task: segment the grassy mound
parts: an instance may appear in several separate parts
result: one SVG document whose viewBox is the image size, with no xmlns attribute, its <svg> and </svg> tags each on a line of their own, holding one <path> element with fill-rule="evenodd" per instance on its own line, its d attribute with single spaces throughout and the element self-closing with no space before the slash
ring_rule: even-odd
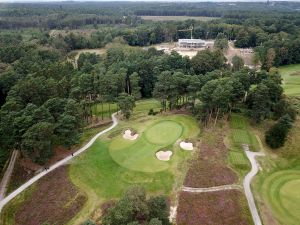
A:
<svg viewBox="0 0 300 225">
<path fill-rule="evenodd" d="M 296 65 L 291 65 L 283 66 L 279 68 L 279 71 L 282 76 L 283 80 L 283 86 L 285 93 L 286 94 L 292 96 L 300 96 L 300 64 L 294 64 Z"/>
<path fill-rule="evenodd" d="M 269 203 L 274 215 L 282 224 L 291 225 L 298 224 L 300 219 L 300 207 L 299 209 L 300 201 L 300 193 L 299 189 L 300 185 L 300 170 L 281 170 L 283 171 L 276 172 L 272 174 L 265 178 L 261 188 L 263 196 L 268 203 Z"/>
</svg>

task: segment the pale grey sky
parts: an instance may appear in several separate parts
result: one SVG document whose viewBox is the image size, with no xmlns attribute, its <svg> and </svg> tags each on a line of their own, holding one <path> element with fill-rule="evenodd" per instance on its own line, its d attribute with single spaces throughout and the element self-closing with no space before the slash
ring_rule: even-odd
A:
<svg viewBox="0 0 300 225">
<path fill-rule="evenodd" d="M 149 2 L 153 1 L 160 2 L 265 2 L 268 0 L 73 0 L 71 1 L 79 2 L 84 2 L 86 1 L 91 2 L 91 1 L 95 2 L 99 1 L 99 2 L 103 1 L 107 2 L 112 1 L 128 1 L 145 2 Z M 0 0 L 0 3 L 11 2 L 58 2 L 69 1 L 71 0 Z M 272 1 L 285 1 L 300 2 L 300 0 L 269 0 Z"/>
</svg>

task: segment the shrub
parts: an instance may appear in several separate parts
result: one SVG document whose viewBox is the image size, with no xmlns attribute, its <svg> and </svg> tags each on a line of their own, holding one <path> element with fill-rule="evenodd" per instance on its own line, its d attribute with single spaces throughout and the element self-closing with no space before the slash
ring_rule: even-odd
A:
<svg viewBox="0 0 300 225">
<path fill-rule="evenodd" d="M 279 119 L 277 123 L 270 128 L 265 134 L 265 140 L 268 145 L 269 146 L 274 149 L 284 146 L 288 133 L 292 126 L 292 120 L 290 116 L 289 115 L 285 115 Z"/>
</svg>

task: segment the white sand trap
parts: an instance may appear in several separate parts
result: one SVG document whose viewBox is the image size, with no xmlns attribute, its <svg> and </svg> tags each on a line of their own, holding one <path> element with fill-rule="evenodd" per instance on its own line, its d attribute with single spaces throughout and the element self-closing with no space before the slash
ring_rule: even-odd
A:
<svg viewBox="0 0 300 225">
<path fill-rule="evenodd" d="M 181 143 L 180 141 L 180 147 L 184 150 L 188 150 L 189 151 L 193 150 L 193 143 L 187 142 L 182 141 Z"/>
<path fill-rule="evenodd" d="M 138 134 L 134 134 L 133 136 L 131 130 L 128 129 L 124 132 L 123 137 L 124 139 L 131 140 L 136 140 L 138 138 Z"/>
<path fill-rule="evenodd" d="M 173 152 L 171 151 L 160 151 L 156 152 L 156 154 L 157 159 L 158 159 L 162 161 L 169 161 L 171 156 L 172 156 Z"/>
</svg>

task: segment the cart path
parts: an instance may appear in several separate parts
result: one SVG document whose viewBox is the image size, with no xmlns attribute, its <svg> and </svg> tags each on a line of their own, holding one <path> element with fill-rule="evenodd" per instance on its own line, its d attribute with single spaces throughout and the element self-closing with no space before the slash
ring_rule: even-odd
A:
<svg viewBox="0 0 300 225">
<path fill-rule="evenodd" d="M 9 164 L 5 172 L 0 184 L 0 201 L 4 198 L 7 188 L 8 185 L 13 171 L 16 160 L 18 156 L 18 151 L 16 150 L 14 150 L 11 156 L 11 158 L 9 162 Z"/>
<path fill-rule="evenodd" d="M 118 125 L 118 121 L 116 117 L 117 112 L 112 114 L 112 119 L 113 123 L 110 127 L 98 133 L 85 145 L 75 152 L 74 152 L 73 156 L 71 155 L 59 161 L 51 166 L 45 172 L 45 170 L 33 177 L 28 181 L 22 185 L 17 189 L 0 201 L 0 212 L 2 211 L 3 207 L 15 197 L 30 186 L 41 178 L 57 168 L 63 165 L 74 157 L 80 154 L 85 151 L 102 135 L 106 133 L 111 130 Z"/>
<path fill-rule="evenodd" d="M 246 175 L 243 181 L 243 184 L 245 193 L 248 203 L 253 220 L 254 224 L 257 225 L 262 225 L 262 223 L 256 206 L 253 194 L 251 188 L 251 182 L 253 178 L 257 173 L 259 170 L 259 166 L 255 158 L 257 156 L 264 156 L 265 154 L 261 152 L 252 152 L 248 150 L 245 150 L 245 152 L 248 158 L 251 163 L 252 168 L 250 172 Z"/>
</svg>

